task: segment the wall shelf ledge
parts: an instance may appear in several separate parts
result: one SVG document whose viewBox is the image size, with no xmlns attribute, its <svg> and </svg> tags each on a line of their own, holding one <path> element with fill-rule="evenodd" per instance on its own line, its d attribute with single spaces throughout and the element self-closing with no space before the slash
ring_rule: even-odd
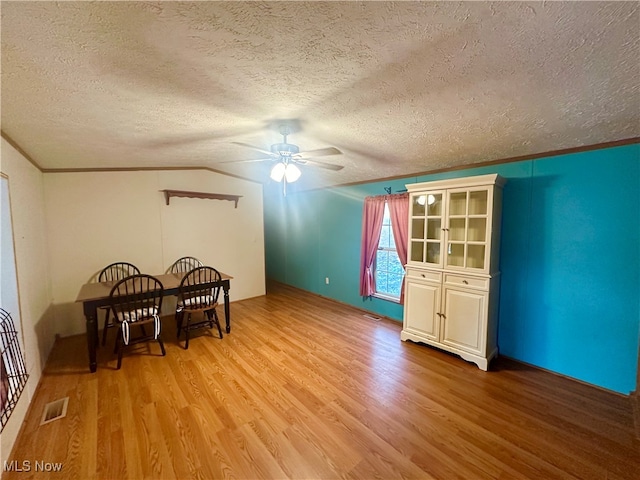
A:
<svg viewBox="0 0 640 480">
<path fill-rule="evenodd" d="M 164 194 L 166 202 L 166 206 L 170 204 L 170 197 L 184 197 L 191 198 L 212 199 L 233 201 L 235 204 L 235 208 L 237 208 L 238 202 L 241 196 L 237 195 L 223 194 L 200 192 L 187 191 L 175 190 L 161 190 Z"/>
</svg>

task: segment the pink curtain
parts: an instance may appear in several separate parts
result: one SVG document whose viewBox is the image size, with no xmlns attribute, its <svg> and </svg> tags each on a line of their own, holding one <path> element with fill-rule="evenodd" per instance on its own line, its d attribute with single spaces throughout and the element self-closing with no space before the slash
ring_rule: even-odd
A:
<svg viewBox="0 0 640 480">
<path fill-rule="evenodd" d="M 362 230 L 361 249 L 360 276 L 360 296 L 371 296 L 375 291 L 375 282 L 372 267 L 376 256 L 384 214 L 385 196 L 376 196 L 374 197 L 366 197 L 364 203 Z"/>
<path fill-rule="evenodd" d="M 408 229 L 409 197 L 408 193 L 391 195 L 386 198 L 389 210 L 390 220 L 397 251 L 400 262 L 403 266 L 407 263 Z M 400 303 L 404 305 L 404 277 L 403 279 L 400 296 Z"/>
</svg>

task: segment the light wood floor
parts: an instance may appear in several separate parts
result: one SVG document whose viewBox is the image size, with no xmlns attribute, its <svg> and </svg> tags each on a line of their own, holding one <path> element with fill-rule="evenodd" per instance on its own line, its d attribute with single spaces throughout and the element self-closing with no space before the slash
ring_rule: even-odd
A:
<svg viewBox="0 0 640 480">
<path fill-rule="evenodd" d="M 89 374 L 84 336 L 62 339 L 56 343 L 11 460 L 31 462 L 30 472 L 5 472 L 2 479 L 55 478 L 81 479 L 260 478 L 314 479 L 318 478 L 509 479 L 640 479 L 640 441 L 635 438 L 630 400 L 500 357 L 486 373 L 463 360 L 431 348 L 399 340 L 400 323 L 367 319 L 360 311 L 281 285 L 272 285 L 267 296 L 232 303 L 232 332 L 221 340 L 208 332 L 193 339 L 187 352 L 175 341 L 173 319 L 165 318 L 163 326 L 168 355 L 161 358 L 157 344 L 124 356 L 122 370 L 115 370 L 116 359 L 109 348 L 100 348 L 98 373 Z M 67 396 L 71 398 L 66 418 L 38 427 L 45 403 Z M 62 463 L 61 473 L 35 472 L 36 462 Z"/>
</svg>

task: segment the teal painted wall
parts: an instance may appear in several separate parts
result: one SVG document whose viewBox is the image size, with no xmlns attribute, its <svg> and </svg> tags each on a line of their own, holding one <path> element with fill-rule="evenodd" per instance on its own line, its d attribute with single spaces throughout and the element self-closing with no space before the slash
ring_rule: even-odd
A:
<svg viewBox="0 0 640 480">
<path fill-rule="evenodd" d="M 283 195 L 276 189 L 265 189 L 265 218 L 266 268 L 268 277 L 400 321 L 404 312 L 401 305 L 378 299 L 364 299 L 358 295 L 361 224 L 363 200 L 365 196 L 385 194 L 384 187 L 402 191 L 408 183 L 493 173 L 498 173 L 507 179 L 503 199 L 499 344 L 501 354 L 620 393 L 628 394 L 636 389 L 640 324 L 640 144 L 382 182 Z"/>
</svg>

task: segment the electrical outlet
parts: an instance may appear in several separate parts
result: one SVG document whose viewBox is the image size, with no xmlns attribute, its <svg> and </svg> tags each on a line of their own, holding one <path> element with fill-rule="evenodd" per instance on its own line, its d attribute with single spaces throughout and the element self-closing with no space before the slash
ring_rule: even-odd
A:
<svg viewBox="0 0 640 480">
<path fill-rule="evenodd" d="M 331 283 L 329 281 L 329 277 L 326 277 L 325 280 L 325 284 L 329 285 L 327 284 Z"/>
</svg>

